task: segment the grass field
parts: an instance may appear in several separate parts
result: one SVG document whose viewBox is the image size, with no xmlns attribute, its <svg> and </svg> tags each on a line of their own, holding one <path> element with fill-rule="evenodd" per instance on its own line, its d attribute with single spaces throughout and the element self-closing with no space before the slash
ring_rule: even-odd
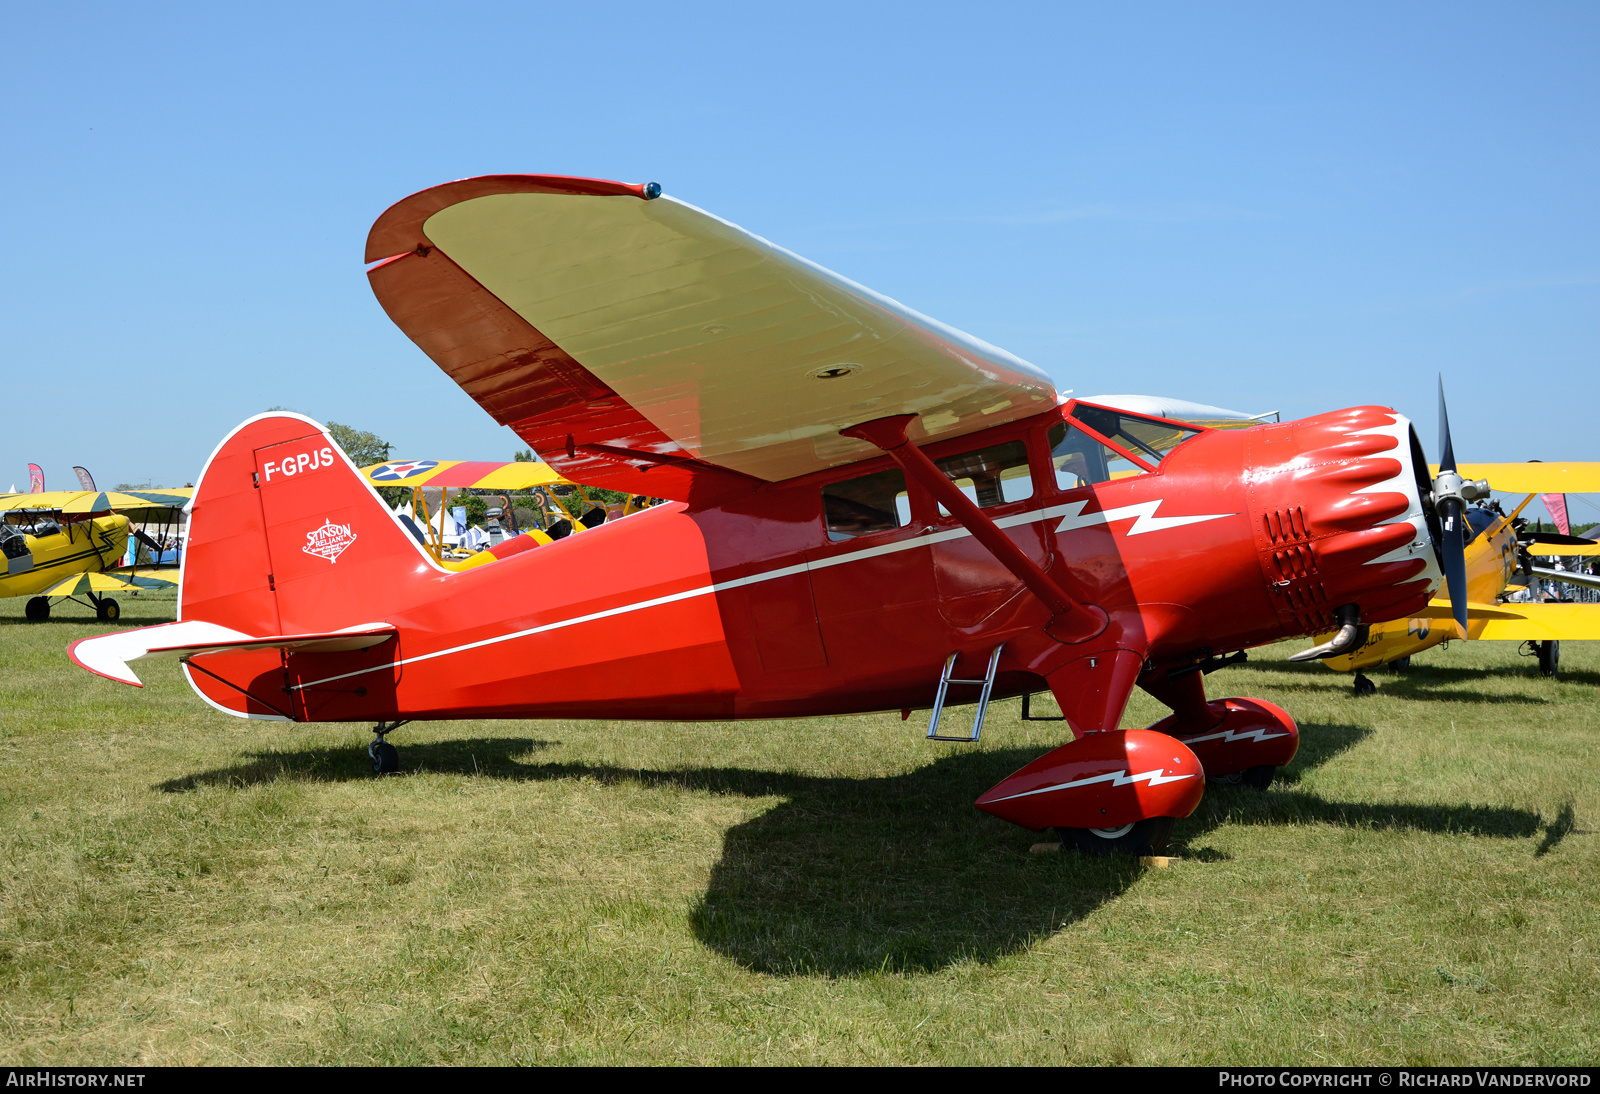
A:
<svg viewBox="0 0 1600 1094">
<path fill-rule="evenodd" d="M 1454 646 L 1422 656 L 1409 676 L 1379 674 L 1376 697 L 1352 699 L 1347 676 L 1285 663 L 1286 645 L 1209 678 L 1213 694 L 1256 695 L 1282 704 L 1301 722 L 1301 754 L 1269 792 L 1216 788 L 1177 830 L 1170 869 L 1027 851 L 1039 837 L 977 812 L 970 801 L 1008 772 L 1062 741 L 1060 725 L 1020 722 L 1016 700 L 997 705 L 980 747 L 925 743 L 917 715 L 720 724 L 477 722 L 415 724 L 396 732 L 403 774 L 371 777 L 364 726 L 241 723 L 202 704 L 170 663 L 144 663 L 142 691 L 90 677 L 65 660 L 69 640 L 105 629 L 73 604 L 30 626 L 15 599 L 0 602 L 0 1053 L 8 1064 L 671 1062 L 698 1063 L 1594 1063 L 1600 1043 L 1600 847 L 1591 831 L 1600 801 L 1593 754 L 1600 739 L 1600 651 L 1570 643 L 1559 681 L 1543 680 L 1512 645 Z M 149 595 L 123 602 L 125 626 L 170 619 L 173 600 Z M 1149 724 L 1163 710 L 1139 692 L 1125 724 Z"/>
</svg>

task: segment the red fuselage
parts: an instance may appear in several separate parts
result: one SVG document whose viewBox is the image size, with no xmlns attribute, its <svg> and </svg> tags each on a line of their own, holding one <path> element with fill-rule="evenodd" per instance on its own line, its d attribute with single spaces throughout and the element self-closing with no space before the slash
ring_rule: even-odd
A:
<svg viewBox="0 0 1600 1094">
<path fill-rule="evenodd" d="M 212 701 L 233 711 L 314 721 L 500 717 L 712 719 L 830 714 L 929 706 L 946 656 L 961 651 L 960 675 L 975 675 L 1002 642 L 996 697 L 1061 687 L 1062 669 L 1085 657 L 1115 653 L 1145 677 L 1195 659 L 1328 629 L 1339 606 L 1355 602 L 1368 623 L 1421 610 L 1438 580 L 1421 512 L 1410 423 L 1385 408 L 1365 407 L 1245 431 L 1204 431 L 1172 449 L 1154 471 L 1070 489 L 1061 488 L 1047 437 L 1076 403 L 923 449 L 934 461 L 1010 441 L 1026 446 L 1031 495 L 982 510 L 1079 603 L 1097 606 L 1110 620 L 1101 634 L 1072 645 L 1046 634 L 1052 611 L 913 481 L 906 488 L 909 524 L 831 540 L 822 488 L 894 467 L 888 456 L 753 490 L 703 507 L 671 503 L 463 573 L 440 571 L 395 527 L 369 490 L 332 523 L 354 529 L 351 548 L 335 560 L 296 554 L 294 581 L 279 553 L 259 564 L 276 575 L 242 601 L 239 571 L 256 565 L 235 529 L 250 504 L 270 509 L 267 492 L 199 487 L 184 576 L 182 617 L 209 618 L 247 633 L 308 634 L 380 619 L 398 627 L 397 640 L 355 653 L 311 654 L 267 650 L 210 655 L 190 680 Z M 276 434 L 237 435 L 222 443 L 206 475 L 246 475 L 272 445 L 306 433 L 303 425 L 284 418 Z"/>
</svg>

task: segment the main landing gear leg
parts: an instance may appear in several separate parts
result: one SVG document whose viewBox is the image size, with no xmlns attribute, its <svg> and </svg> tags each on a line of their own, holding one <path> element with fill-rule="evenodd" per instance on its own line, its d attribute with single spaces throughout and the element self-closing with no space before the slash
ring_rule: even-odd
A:
<svg viewBox="0 0 1600 1094">
<path fill-rule="evenodd" d="M 1176 673 L 1159 667 L 1144 674 L 1138 685 L 1175 712 L 1171 716 L 1149 727 L 1152 731 L 1169 734 L 1190 747 L 1203 765 L 1207 781 L 1214 785 L 1249 787 L 1264 790 L 1269 787 L 1278 769 L 1290 762 L 1298 748 L 1298 728 L 1285 711 L 1260 699 L 1228 698 L 1206 702 L 1201 672 L 1180 666 Z"/>
<path fill-rule="evenodd" d="M 399 770 L 398 749 L 386 741 L 386 734 L 407 724 L 404 720 L 390 723 L 379 722 L 373 729 L 375 736 L 367 751 L 372 762 L 372 769 L 375 774 L 385 774 L 394 773 Z"/>
<path fill-rule="evenodd" d="M 1377 687 L 1365 674 L 1358 671 L 1355 675 L 1353 683 L 1353 691 L 1356 696 L 1367 696 L 1375 693 Z"/>
<path fill-rule="evenodd" d="M 1191 815 L 1204 793 L 1204 771 L 1194 753 L 1169 735 L 1140 729 L 1120 730 L 1116 728 L 1144 663 L 1143 651 L 1116 648 L 1091 651 L 1044 675 L 1076 738 L 1024 767 L 980 797 L 975 805 L 989 813 L 1035 831 L 1054 829 L 1065 848 L 1093 855 L 1154 855 L 1164 846 L 1176 819 Z"/>
</svg>

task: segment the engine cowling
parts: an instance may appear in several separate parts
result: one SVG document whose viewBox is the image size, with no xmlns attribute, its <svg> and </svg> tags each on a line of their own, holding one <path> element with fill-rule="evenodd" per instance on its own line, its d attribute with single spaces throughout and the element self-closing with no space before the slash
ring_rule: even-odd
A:
<svg viewBox="0 0 1600 1094">
<path fill-rule="evenodd" d="M 1286 634 L 1315 634 L 1333 628 L 1339 607 L 1355 604 L 1364 622 L 1395 618 L 1423 608 L 1442 578 L 1424 499 L 1427 489 L 1426 464 L 1410 421 L 1389 408 L 1364 406 L 1249 430 L 1245 462 L 1246 493 L 1258 557 L 1280 623 Z"/>
</svg>

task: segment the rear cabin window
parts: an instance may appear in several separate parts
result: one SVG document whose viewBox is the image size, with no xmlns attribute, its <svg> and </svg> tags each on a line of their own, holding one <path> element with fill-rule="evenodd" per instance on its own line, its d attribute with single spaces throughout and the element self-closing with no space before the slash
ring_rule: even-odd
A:
<svg viewBox="0 0 1600 1094">
<path fill-rule="evenodd" d="M 936 466 L 969 498 L 981 508 L 1027 499 L 1033 495 L 1033 484 L 1025 444 L 1021 441 L 1011 441 L 983 449 L 935 460 Z M 950 515 L 941 505 L 941 515 Z"/>
<path fill-rule="evenodd" d="M 897 468 L 824 486 L 822 492 L 828 537 L 830 541 L 841 541 L 905 526 L 911 522 L 910 502 L 903 471 Z"/>
</svg>

